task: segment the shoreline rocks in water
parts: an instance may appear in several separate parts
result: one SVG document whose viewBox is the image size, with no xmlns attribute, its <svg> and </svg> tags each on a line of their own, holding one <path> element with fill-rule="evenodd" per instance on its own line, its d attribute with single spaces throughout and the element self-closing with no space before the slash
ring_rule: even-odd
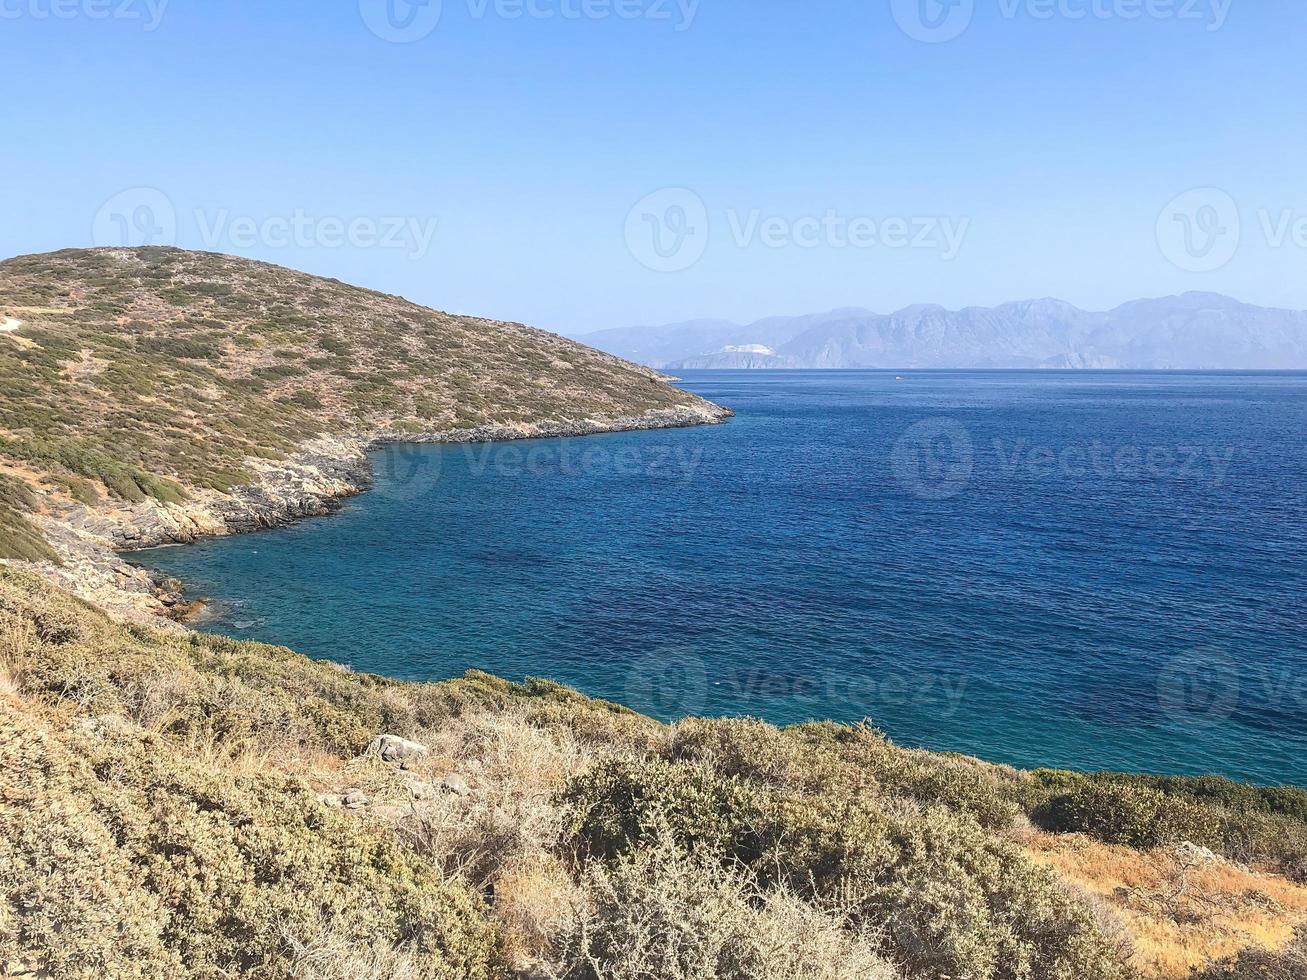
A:
<svg viewBox="0 0 1307 980">
<path fill-rule="evenodd" d="M 367 453 L 386 444 L 464 444 L 545 439 L 718 424 L 734 416 L 730 409 L 706 405 L 660 409 L 636 416 L 483 426 L 426 433 L 379 431 L 363 436 L 322 436 L 305 443 L 299 452 L 284 460 L 250 460 L 249 467 L 257 479 L 226 494 L 211 490 L 193 490 L 183 503 L 164 503 L 154 500 L 93 508 L 83 505 L 35 518 L 63 564 L 40 563 L 31 567 L 52 583 L 119 616 L 135 620 L 187 622 L 203 611 L 207 599 L 185 599 L 183 583 L 156 575 L 125 560 L 122 555 L 157 547 L 193 543 L 203 539 L 275 528 L 337 511 L 345 499 L 367 491 L 376 481 Z"/>
</svg>

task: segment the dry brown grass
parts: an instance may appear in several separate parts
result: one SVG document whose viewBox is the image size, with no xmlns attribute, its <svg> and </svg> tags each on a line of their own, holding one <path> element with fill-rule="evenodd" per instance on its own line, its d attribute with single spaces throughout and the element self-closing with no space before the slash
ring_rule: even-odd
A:
<svg viewBox="0 0 1307 980">
<path fill-rule="evenodd" d="M 508 959 L 520 971 L 540 970 L 552 957 L 560 937 L 570 925 L 576 909 L 584 903 L 584 888 L 576 882 L 567 866 L 556 857 L 545 854 L 518 860 L 505 869 L 496 879 L 494 915 L 503 928 Z"/>
<path fill-rule="evenodd" d="M 1220 859 L 1213 863 L 1195 862 L 1170 849 L 1145 852 L 1096 842 L 1080 835 L 1040 834 L 1028 836 L 1025 847 L 1036 861 L 1055 870 L 1110 909 L 1121 920 L 1133 939 L 1135 965 L 1145 976 L 1167 980 L 1186 980 L 1193 970 L 1253 947 L 1279 951 L 1293 939 L 1295 929 L 1307 923 L 1307 889 L 1280 876 L 1258 873 Z"/>
<path fill-rule="evenodd" d="M 285 930 L 284 939 L 292 974 L 298 980 L 421 980 L 422 969 L 417 957 L 409 950 L 384 944 L 379 945 L 350 938 L 324 918 L 305 931 Z"/>
<path fill-rule="evenodd" d="M 819 910 L 785 890 L 760 890 L 745 870 L 734 871 L 711 858 L 686 854 L 667 835 L 652 846 L 611 866 L 592 865 L 585 878 L 587 902 L 576 909 L 562 938 L 569 968 L 552 975 L 580 980 L 648 980 L 652 978 L 760 980 L 898 980 L 899 975 L 891 964 L 879 956 L 868 940 L 845 929 L 840 917 Z"/>
<path fill-rule="evenodd" d="M 590 760 L 566 730 L 545 730 L 529 724 L 519 713 L 510 713 L 479 712 L 452 719 L 438 729 L 421 732 L 420 740 L 433 750 L 429 758 L 411 767 L 409 774 L 438 786 L 444 777 L 452 774 L 469 782 L 466 796 L 442 791 L 433 799 L 412 804 L 398 822 L 402 833 L 423 853 L 452 873 L 494 896 L 493 917 L 502 926 L 510 959 L 523 971 L 545 962 L 579 895 L 579 887 L 555 853 L 563 838 L 563 812 L 557 800 L 559 792 Z"/>
<path fill-rule="evenodd" d="M 34 629 L 31 621 L 0 609 L 0 696 L 8 700 L 16 700 L 21 696 L 23 666 L 34 638 Z"/>
<path fill-rule="evenodd" d="M 559 792 L 594 759 L 593 749 L 583 748 L 566 728 L 549 730 L 532 725 L 519 711 L 473 711 L 411 734 L 431 752 L 398 768 L 367 754 L 348 759 L 315 749 L 288 747 L 274 754 L 249 748 L 235 755 L 224 754 L 221 745 L 197 745 L 191 749 L 212 764 L 233 772 L 273 768 L 305 777 L 323 796 L 342 795 L 348 789 L 358 788 L 369 798 L 369 806 L 354 813 L 354 818 L 393 830 L 444 871 L 492 898 L 492 916 L 501 928 L 508 960 L 521 972 L 545 970 L 561 935 L 584 894 L 573 873 L 557 855 L 564 834 Z M 304 947 L 305 964 L 354 962 L 338 950 Z M 467 794 L 450 792 L 441 786 L 447 776 L 467 782 Z M 414 787 L 423 788 L 423 798 L 414 798 Z M 311 972 L 305 975 L 330 977 L 338 974 Z M 360 966 L 360 977 L 375 975 Z"/>
</svg>

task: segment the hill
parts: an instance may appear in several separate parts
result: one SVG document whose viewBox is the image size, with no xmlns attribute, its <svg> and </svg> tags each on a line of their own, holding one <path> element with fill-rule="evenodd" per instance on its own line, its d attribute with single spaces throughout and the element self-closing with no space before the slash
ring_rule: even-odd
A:
<svg viewBox="0 0 1307 980">
<path fill-rule="evenodd" d="M 137 547 L 271 524 L 327 509 L 333 500 L 367 485 L 366 449 L 380 442 L 516 438 L 721 421 L 729 412 L 670 386 L 663 376 L 557 336 L 518 324 L 449 315 L 364 289 L 249 260 L 166 248 L 61 251 L 0 261 L 0 532 L 0 557 L 62 563 L 60 582 L 106 602 L 123 585 L 140 597 L 151 590 L 131 569 L 107 561 L 104 546 Z"/>
<path fill-rule="evenodd" d="M 713 321 L 606 331 L 581 338 L 599 348 L 671 371 L 702 368 L 859 368 L 1230 369 L 1307 369 L 1307 313 L 1251 306 L 1216 294 L 1190 293 L 1180 296 L 1128 303 L 1108 312 L 1088 312 L 1061 301 L 1049 299 L 951 311 L 938 306 L 913 306 L 887 316 L 860 309 L 844 309 L 812 316 L 767 319 L 745 326 Z M 764 345 L 774 353 L 742 358 L 734 347 Z"/>
</svg>

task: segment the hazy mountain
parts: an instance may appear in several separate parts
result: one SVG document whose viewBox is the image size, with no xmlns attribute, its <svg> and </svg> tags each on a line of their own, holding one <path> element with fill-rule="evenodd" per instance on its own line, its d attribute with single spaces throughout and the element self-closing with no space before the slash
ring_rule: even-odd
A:
<svg viewBox="0 0 1307 980">
<path fill-rule="evenodd" d="M 1089 312 L 1055 299 L 1015 302 L 992 308 L 972 307 L 956 311 L 930 305 L 912 306 L 886 316 L 862 309 L 841 309 L 818 315 L 771 318 L 743 326 L 717 320 L 603 331 L 579 339 L 603 350 L 657 367 L 672 369 L 717 368 L 966 368 L 1307 369 L 1307 313 L 1253 306 L 1211 293 L 1188 293 L 1180 296 L 1131 302 L 1107 312 Z"/>
<path fill-rule="evenodd" d="M 586 335 L 582 341 L 588 345 L 638 363 L 649 365 L 670 363 L 700 352 L 721 352 L 732 346 L 759 344 L 771 347 L 792 338 L 794 333 L 789 320 L 781 319 L 782 329 L 774 335 L 764 326 L 772 321 L 761 321 L 748 327 L 722 320 L 705 319 L 667 325 L 612 329 Z"/>
</svg>

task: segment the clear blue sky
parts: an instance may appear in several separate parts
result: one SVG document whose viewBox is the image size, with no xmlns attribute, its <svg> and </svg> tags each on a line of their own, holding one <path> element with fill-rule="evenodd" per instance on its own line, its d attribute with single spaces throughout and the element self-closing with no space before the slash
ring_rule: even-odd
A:
<svg viewBox="0 0 1307 980">
<path fill-rule="evenodd" d="M 537 14 L 512 18 L 516 0 L 443 0 L 440 21 L 421 41 L 383 41 L 365 21 L 424 32 L 433 7 L 382 9 L 383 0 L 170 0 L 154 25 L 159 0 L 0 0 L 0 46 L 8 84 L 0 175 L 0 253 L 7 255 L 89 245 L 115 225 L 104 204 L 128 188 L 157 188 L 176 212 L 177 244 L 233 251 L 405 295 L 444 309 L 521 320 L 564 332 L 700 317 L 747 319 L 857 305 L 887 311 L 921 301 L 956 306 L 1052 295 L 1092 308 L 1188 289 L 1218 290 L 1252 302 L 1307 308 L 1307 241 L 1268 242 L 1259 211 L 1275 224 L 1307 218 L 1307 5 L 1297 0 L 1031 0 L 975 0 L 966 31 L 946 43 L 922 43 L 899 28 L 892 0 L 699 0 L 690 19 L 670 0 L 533 0 Z M 1239 248 L 1214 271 L 1191 272 L 1168 260 L 1156 230 L 1168 201 L 1197 186 L 1228 193 L 1243 220 Z M 636 202 L 666 186 L 690 189 L 707 217 L 702 258 L 687 268 L 655 272 L 639 234 L 685 227 L 680 215 L 628 216 Z M 803 218 L 841 222 L 946 219 L 967 224 L 955 258 L 946 261 L 939 247 L 849 246 Z M 326 219 L 439 221 L 429 250 L 408 230 L 405 249 L 376 247 L 362 231 L 340 248 Z M 311 223 L 300 244 L 285 244 L 263 224 L 300 213 Z M 225 219 L 259 224 L 252 240 L 210 230 Z M 770 246 L 760 231 L 741 237 L 752 216 L 781 219 Z M 911 26 L 915 0 L 897 9 Z"/>
</svg>

